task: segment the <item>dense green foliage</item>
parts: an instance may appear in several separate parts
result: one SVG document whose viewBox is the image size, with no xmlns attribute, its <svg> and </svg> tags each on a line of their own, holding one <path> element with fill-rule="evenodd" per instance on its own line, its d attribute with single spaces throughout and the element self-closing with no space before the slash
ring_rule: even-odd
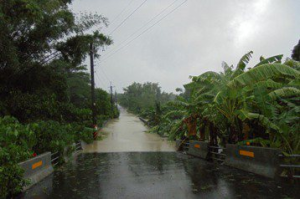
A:
<svg viewBox="0 0 300 199">
<path fill-rule="evenodd" d="M 17 163 L 32 156 L 33 151 L 38 154 L 48 151 L 62 153 L 64 148 L 79 140 L 90 142 L 92 138 L 92 131 L 88 127 L 92 126 L 91 113 L 90 78 L 86 66 L 81 65 L 90 52 L 90 44 L 93 43 L 95 57 L 98 57 L 97 51 L 100 47 L 111 44 L 113 40 L 97 31 L 92 32 L 97 26 L 107 25 L 107 19 L 97 14 L 82 14 L 76 15 L 67 7 L 73 0 L 1 0 L 0 7 L 0 119 L 0 172 L 1 198 L 10 197 L 20 191 L 25 183 L 22 179 L 22 171 L 18 168 Z M 114 104 L 112 104 L 108 93 L 100 89 L 96 89 L 96 95 L 97 99 L 96 106 L 99 125 L 106 119 L 118 116 L 118 112 Z"/>
<path fill-rule="evenodd" d="M 124 93 L 118 95 L 118 100 L 120 104 L 121 105 L 125 107 L 130 111 L 137 114 L 147 115 L 148 112 L 152 112 L 156 109 L 160 109 L 160 106 L 165 104 L 170 101 L 174 100 L 176 96 L 172 93 L 161 92 L 161 88 L 159 87 L 158 83 L 153 83 L 149 82 L 142 84 L 138 83 L 134 83 L 124 89 Z"/>
<path fill-rule="evenodd" d="M 36 143 L 36 139 L 32 136 L 33 132 L 29 129 L 29 125 L 25 126 L 17 122 L 15 118 L 6 117 L 0 120 L 0 169 L 0 198 L 11 197 L 21 191 L 24 185 L 25 185 L 25 181 L 22 177 L 23 171 L 17 164 L 22 161 L 32 156 L 33 153 L 29 149 L 33 147 Z"/>
<path fill-rule="evenodd" d="M 57 152 L 61 154 L 59 162 L 63 162 L 64 149 L 74 143 L 82 140 L 88 143 L 93 142 L 93 129 L 89 128 L 83 128 L 82 125 L 72 124 L 67 124 L 63 125 L 55 121 L 44 122 L 44 121 L 24 125 L 18 122 L 17 119 L 10 117 L 5 117 L 0 120 L 0 173 L 1 196 L 7 195 L 11 196 L 19 192 L 22 188 L 26 181 L 22 179 L 22 170 L 17 165 L 18 163 L 32 157 L 34 153 L 39 154 L 50 151 L 51 152 Z"/>
<path fill-rule="evenodd" d="M 55 120 L 61 122 L 78 122 L 89 121 L 87 109 L 90 109 L 91 99 L 90 94 L 89 75 L 85 72 L 87 67 L 80 65 L 89 53 L 90 49 L 90 43 L 93 42 L 96 52 L 98 48 L 104 45 L 109 45 L 113 42 L 108 37 L 96 31 L 92 34 L 85 33 L 95 25 L 102 24 L 106 24 L 106 19 L 98 15 L 82 15 L 76 19 L 73 13 L 68 9 L 68 5 L 71 1 L 58 0 L 44 1 L 31 0 L 27 1 L 5 1 L 1 2 L 0 11 L 1 25 L 0 44 L 0 116 L 11 115 L 17 118 L 22 122 L 30 122 L 38 120 Z M 104 107 L 109 105 L 111 100 L 106 100 Z M 102 109 L 101 104 L 98 104 L 98 110 Z M 106 96 L 107 92 L 102 94 Z"/>
<path fill-rule="evenodd" d="M 300 90 L 300 63 L 288 58 L 283 64 L 281 61 L 282 55 L 271 57 L 266 59 L 262 57 L 259 63 L 252 68 L 247 69 L 245 68 L 251 57 L 252 51 L 243 56 L 235 68 L 223 62 L 223 72 L 207 72 L 198 76 L 192 77 L 192 82 L 185 85 L 186 93 L 180 96 L 173 102 L 171 102 L 165 107 L 158 125 L 153 127 L 152 131 L 162 134 L 166 134 L 173 138 L 189 137 L 193 139 L 209 140 L 210 144 L 215 145 L 224 145 L 227 143 L 241 144 L 249 142 L 255 145 L 266 146 L 280 148 L 287 153 L 299 153 L 300 137 L 299 131 L 300 127 L 299 118 L 300 108 L 299 104 Z"/>
</svg>

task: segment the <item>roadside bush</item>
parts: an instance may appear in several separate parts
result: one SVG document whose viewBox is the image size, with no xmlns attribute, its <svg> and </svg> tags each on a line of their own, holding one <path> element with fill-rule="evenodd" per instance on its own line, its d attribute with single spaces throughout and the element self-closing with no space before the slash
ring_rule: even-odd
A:
<svg viewBox="0 0 300 199">
<path fill-rule="evenodd" d="M 54 152 L 58 152 L 62 153 L 65 147 L 72 144 L 74 141 L 74 132 L 72 132 L 72 128 L 71 125 L 63 125 L 58 122 L 54 121 L 39 121 L 41 122 L 37 122 L 34 126 L 34 131 L 36 135 L 37 140 L 37 144 L 33 147 L 34 151 L 39 154 L 43 153 L 47 151 Z"/>
<path fill-rule="evenodd" d="M 67 155 L 74 151 L 72 144 L 81 140 L 87 143 L 91 143 L 93 140 L 93 129 L 84 127 L 83 125 L 77 123 L 69 124 L 64 124 L 54 121 L 42 121 L 25 125 L 21 124 L 16 118 L 6 116 L 6 117 L 0 119 L 0 192 L 0 198 L 10 198 L 19 193 L 27 182 L 23 178 L 23 171 L 17 164 L 32 157 L 34 153 L 41 154 L 48 151 L 53 152 L 58 152 L 60 155 L 59 163 L 64 163 L 63 155 Z"/>
<path fill-rule="evenodd" d="M 74 133 L 75 131 L 75 142 L 82 141 L 83 141 L 89 144 L 90 143 L 92 143 L 94 139 L 93 140 L 93 135 L 94 129 L 92 128 L 85 127 L 76 123 L 74 123 L 73 125 L 72 123 L 73 131 Z"/>
<path fill-rule="evenodd" d="M 7 198 L 11 198 L 22 191 L 23 186 L 25 186 L 27 182 L 23 177 L 23 173 L 24 173 L 23 169 L 18 165 L 21 159 L 30 157 L 28 152 L 23 152 L 20 146 L 18 146 L 14 144 L 11 144 L 5 148 L 0 147 L 0 198 L 3 199 Z"/>
<path fill-rule="evenodd" d="M 37 145 L 37 140 L 35 136 L 35 134 L 32 130 L 32 125 L 23 125 L 18 122 L 18 120 L 12 117 L 3 117 L 5 118 L 0 118 L 0 146 L 1 148 L 10 149 L 14 149 L 18 148 L 18 150 L 15 150 L 14 157 L 17 161 L 23 161 L 27 159 L 33 151 L 32 150 L 33 146 Z"/>
<path fill-rule="evenodd" d="M 0 118 L 0 198 L 10 198 L 12 197 L 21 191 L 26 182 L 23 178 L 23 170 L 17 164 L 27 159 L 32 156 L 32 148 L 36 143 L 34 132 L 30 129 L 30 125 L 23 125 L 18 122 L 15 118 L 9 117 Z"/>
</svg>

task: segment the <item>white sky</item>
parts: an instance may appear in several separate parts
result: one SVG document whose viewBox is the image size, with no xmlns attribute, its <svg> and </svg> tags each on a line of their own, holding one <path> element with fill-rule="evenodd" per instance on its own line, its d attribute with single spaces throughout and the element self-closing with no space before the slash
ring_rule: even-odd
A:
<svg viewBox="0 0 300 199">
<path fill-rule="evenodd" d="M 132 37 L 127 42 L 134 38 L 183 2 L 181 6 L 144 34 L 116 53 L 111 55 L 122 46 L 122 42 L 176 0 L 148 0 L 111 35 L 114 44 L 101 53 L 103 62 L 96 62 L 96 86 L 107 90 L 111 80 L 115 86 L 118 92 L 122 92 L 124 88 L 134 82 L 144 83 L 148 81 L 153 82 L 158 82 L 164 91 L 175 93 L 175 89 L 190 81 L 189 76 L 195 76 L 207 71 L 222 71 L 221 62 L 225 61 L 229 64 L 236 64 L 243 55 L 251 50 L 255 53 L 249 66 L 255 65 L 261 55 L 265 57 L 282 54 L 286 57 L 290 57 L 293 48 L 300 38 L 300 0 L 186 0 L 177 0 L 171 7 Z M 106 17 L 112 22 L 108 28 L 104 28 L 103 32 L 108 34 L 114 29 L 145 0 L 74 0 L 72 7 L 75 13 L 82 12 L 96 12 Z M 127 9 L 116 20 L 112 21 L 127 5 Z"/>
</svg>

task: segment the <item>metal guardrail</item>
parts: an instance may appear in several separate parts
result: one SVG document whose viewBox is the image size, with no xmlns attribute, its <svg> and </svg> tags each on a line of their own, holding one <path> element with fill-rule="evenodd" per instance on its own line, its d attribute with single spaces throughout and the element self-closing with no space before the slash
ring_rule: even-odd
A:
<svg viewBox="0 0 300 199">
<path fill-rule="evenodd" d="M 53 166 L 56 166 L 58 163 L 58 159 L 60 158 L 61 154 L 58 152 L 53 152 L 55 153 L 51 153 L 51 162 Z M 76 153 L 81 150 L 83 149 L 81 143 L 82 142 L 79 142 L 75 144 L 75 151 Z"/>
<path fill-rule="evenodd" d="M 209 146 L 209 148 L 218 149 L 226 149 L 218 146 L 217 146 Z"/>
<path fill-rule="evenodd" d="M 190 143 L 189 142 L 185 142 L 184 144 L 183 142 L 183 151 L 188 151 L 190 146 Z"/>
<path fill-rule="evenodd" d="M 283 169 L 285 168 L 286 169 L 292 169 L 297 170 L 298 168 L 298 174 L 284 175 L 280 176 L 286 178 L 299 179 L 300 179 L 300 171 L 299 173 L 300 164 L 287 164 L 283 163 L 285 164 L 280 164 L 279 167 Z M 292 154 L 288 156 L 283 156 L 285 155 L 281 154 L 278 156 L 283 159 L 292 159 L 290 158 L 295 159 L 300 158 L 300 154 Z M 297 162 L 300 163 L 300 160 Z"/>
<path fill-rule="evenodd" d="M 58 160 L 60 156 L 59 152 L 53 152 L 55 153 L 51 153 L 51 163 L 54 167 L 55 166 L 58 164 Z"/>
<path fill-rule="evenodd" d="M 223 164 L 225 160 L 226 156 L 227 155 L 222 152 L 226 149 L 225 148 L 218 146 L 208 146 L 209 150 L 210 157 L 212 160 L 217 162 L 218 163 Z"/>
<path fill-rule="evenodd" d="M 81 143 L 82 142 L 77 142 L 79 143 L 76 143 L 75 147 L 76 145 L 76 149 L 74 150 L 78 151 L 83 149 Z"/>
</svg>

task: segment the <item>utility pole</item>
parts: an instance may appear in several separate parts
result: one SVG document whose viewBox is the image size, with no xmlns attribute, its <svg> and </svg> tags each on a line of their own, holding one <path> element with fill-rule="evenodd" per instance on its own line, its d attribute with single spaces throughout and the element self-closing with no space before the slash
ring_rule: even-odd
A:
<svg viewBox="0 0 300 199">
<path fill-rule="evenodd" d="M 92 120 L 93 124 L 92 124 L 95 129 L 97 124 L 96 117 L 96 110 L 95 93 L 95 88 L 94 71 L 94 51 L 93 42 L 91 42 L 90 45 L 90 61 L 91 77 L 91 93 L 92 105 L 91 109 L 92 107 Z"/>
<path fill-rule="evenodd" d="M 111 107 L 112 117 L 114 113 L 114 104 L 113 93 L 113 89 L 114 85 L 113 87 L 111 81 L 110 83 L 110 87 L 111 101 Z"/>
<path fill-rule="evenodd" d="M 115 93 L 114 96 L 115 94 L 114 98 L 116 104 L 118 101 L 117 92 L 115 89 Z"/>
</svg>

